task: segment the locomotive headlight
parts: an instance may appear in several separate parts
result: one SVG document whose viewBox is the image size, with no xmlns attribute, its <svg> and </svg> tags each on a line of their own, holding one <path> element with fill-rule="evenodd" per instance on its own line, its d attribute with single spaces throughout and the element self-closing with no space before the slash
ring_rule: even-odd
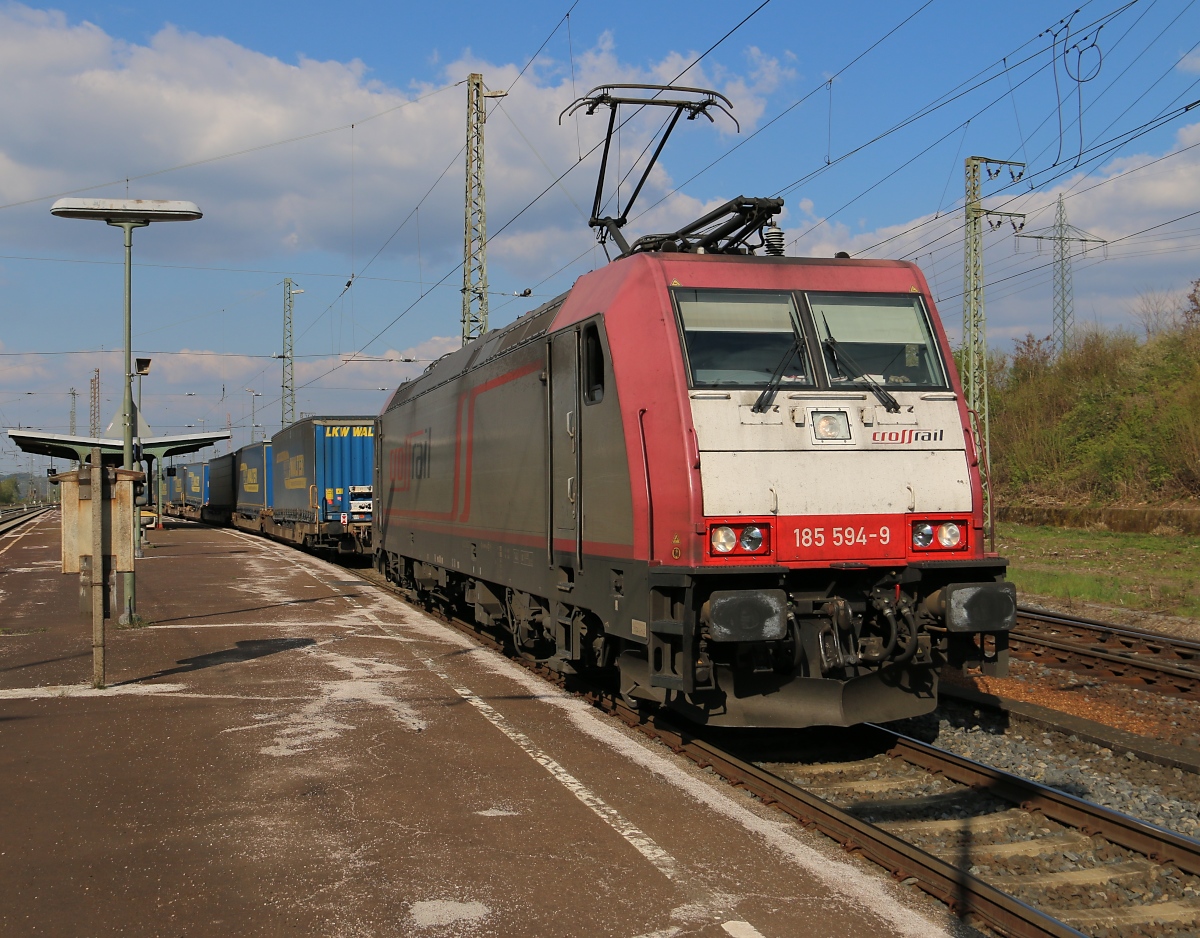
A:
<svg viewBox="0 0 1200 938">
<path fill-rule="evenodd" d="M 742 549 L 749 552 L 753 552 L 760 549 L 764 541 L 764 534 L 762 529 L 756 525 L 750 525 L 743 529 L 739 542 Z"/>
<path fill-rule="evenodd" d="M 937 531 L 937 539 L 940 545 L 947 548 L 953 548 L 959 546 L 962 541 L 962 533 L 958 525 L 952 522 L 947 522 L 938 526 Z"/>
<path fill-rule="evenodd" d="M 737 543 L 738 539 L 735 531 L 729 526 L 722 525 L 714 528 L 711 533 L 711 542 L 713 550 L 720 553 L 727 553 L 733 550 Z"/>
<path fill-rule="evenodd" d="M 844 441 L 850 439 L 850 431 L 848 417 L 845 411 L 820 412 L 814 411 L 812 415 L 812 424 L 814 436 L 818 440 L 837 440 Z"/>
<path fill-rule="evenodd" d="M 925 523 L 916 523 L 913 527 L 912 542 L 914 547 L 923 548 L 929 547 L 933 543 L 934 531 L 932 525 Z"/>
</svg>

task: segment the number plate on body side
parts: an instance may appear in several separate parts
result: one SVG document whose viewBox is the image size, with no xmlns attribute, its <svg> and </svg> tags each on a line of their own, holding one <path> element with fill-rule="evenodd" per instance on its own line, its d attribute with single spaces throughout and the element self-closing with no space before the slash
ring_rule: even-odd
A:
<svg viewBox="0 0 1200 938">
<path fill-rule="evenodd" d="M 799 561 L 858 561 L 902 559 L 906 556 L 906 530 L 905 515 L 804 516 L 780 518 L 775 558 L 780 562 Z"/>
</svg>

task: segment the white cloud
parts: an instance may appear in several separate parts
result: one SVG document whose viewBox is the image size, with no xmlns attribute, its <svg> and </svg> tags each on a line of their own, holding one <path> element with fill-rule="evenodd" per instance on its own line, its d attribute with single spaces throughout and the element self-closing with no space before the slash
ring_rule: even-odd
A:
<svg viewBox="0 0 1200 938">
<path fill-rule="evenodd" d="M 244 260 L 281 252 L 327 251 L 349 256 L 353 239 L 358 266 L 387 238 L 449 162 L 454 163 L 420 215 L 425 261 L 440 267 L 454 264 L 461 250 L 461 159 L 464 89 L 419 85 L 399 90 L 370 79 L 362 62 L 281 61 L 227 40 L 164 27 L 145 44 L 122 43 L 90 23 L 71 23 L 63 14 L 14 4 L 0 8 L 0 123 L 6 130 L 0 149 L 0 205 L 205 160 L 334 127 L 343 128 L 292 143 L 130 181 L 131 196 L 193 198 L 207 214 L 201 226 L 168 240 L 155 238 L 160 250 L 186 251 L 193 258 Z M 571 81 L 563 62 L 544 61 L 527 73 L 487 124 L 489 215 L 493 231 L 566 168 L 598 141 L 605 122 L 597 116 L 558 126 L 558 114 L 571 100 Z M 545 266 L 582 249 L 590 235 L 570 202 L 557 192 L 532 209 L 513 230 L 546 234 L 494 245 L 512 263 Z M 761 116 L 767 95 L 791 75 L 790 69 L 752 47 L 746 51 L 747 74 L 688 72 L 689 82 L 719 86 L 732 98 L 745 130 Z M 644 67 L 622 63 L 608 34 L 576 58 L 576 87 L 582 91 L 603 81 L 666 81 L 683 68 L 690 55 L 675 51 Z M 96 243 L 95 232 L 47 219 L 30 233 L 22 212 L 0 211 L 0 239 L 52 246 Z M 518 66 L 465 57 L 443 65 L 445 84 L 461 81 L 471 71 L 482 71 L 490 88 L 506 88 L 517 80 Z M 579 207 L 590 208 L 594 164 L 573 172 L 563 184 Z M 631 121 L 622 135 L 626 156 L 641 149 L 659 114 Z M 415 254 L 414 224 L 388 247 L 390 257 Z M 671 181 L 658 171 L 643 196 L 648 205 Z M 121 181 L 103 194 L 124 195 Z M 718 117 L 717 131 L 730 132 L 733 127 Z"/>
</svg>

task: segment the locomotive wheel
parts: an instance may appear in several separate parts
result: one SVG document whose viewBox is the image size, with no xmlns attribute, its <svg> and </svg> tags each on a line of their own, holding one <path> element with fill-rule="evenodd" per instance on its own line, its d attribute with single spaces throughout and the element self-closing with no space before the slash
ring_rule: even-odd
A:
<svg viewBox="0 0 1200 938">
<path fill-rule="evenodd" d="M 526 660 L 537 662 L 544 661 L 553 656 L 555 649 L 554 639 L 546 637 L 547 612 L 536 599 L 528 594 L 510 588 L 507 591 L 508 611 L 507 631 L 515 653 Z"/>
</svg>

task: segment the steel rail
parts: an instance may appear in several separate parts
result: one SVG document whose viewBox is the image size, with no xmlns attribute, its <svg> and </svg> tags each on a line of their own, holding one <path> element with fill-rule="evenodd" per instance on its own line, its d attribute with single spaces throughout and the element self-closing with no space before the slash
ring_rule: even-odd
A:
<svg viewBox="0 0 1200 938">
<path fill-rule="evenodd" d="M 1091 619 L 1043 612 L 1018 606 L 1018 618 L 1048 626 L 1054 626 L 1078 633 L 1090 633 L 1100 636 L 1100 644 L 1107 645 L 1114 640 L 1132 652 L 1135 644 L 1144 645 L 1144 653 L 1156 654 L 1162 651 L 1175 656 L 1182 661 L 1200 660 L 1200 642 L 1127 626 L 1120 626 Z"/>
<path fill-rule="evenodd" d="M 1068 615 L 1064 613 L 1052 613 L 1026 606 L 1017 606 L 1016 611 L 1020 619 L 1029 619 L 1050 625 L 1060 625 L 1066 627 L 1101 632 L 1117 637 L 1139 639 L 1144 642 L 1161 643 L 1166 642 L 1179 647 L 1192 649 L 1200 653 L 1200 642 L 1193 642 L 1188 639 L 1165 635 L 1161 632 L 1153 632 L 1147 629 L 1136 629 L 1132 626 L 1104 623 L 1098 619 L 1089 619 L 1080 615 Z"/>
<path fill-rule="evenodd" d="M 1018 626 L 1009 632 L 1011 652 L 1017 657 L 1154 690 L 1191 699 L 1200 699 L 1200 643 L 1149 632 L 1118 627 L 1095 621 L 1022 610 L 1018 617 L 1034 624 L 1032 629 Z M 1058 629 L 1076 634 L 1063 636 L 1045 634 L 1041 629 Z M 1087 635 L 1099 635 L 1100 641 L 1087 641 Z M 1116 648 L 1106 638 L 1120 643 Z M 1071 640 L 1083 636 L 1083 641 Z"/>
<path fill-rule="evenodd" d="M 867 858 L 948 905 L 954 913 L 969 923 L 983 924 L 1001 934 L 1014 936 L 1079 935 L 1084 933 L 986 882 L 768 771 L 737 758 L 706 741 L 690 736 L 662 716 L 642 720 L 642 728 L 703 767 L 710 767 L 727 780 L 842 844 L 845 848 Z M 1087 834 L 1096 835 L 1163 865 L 1172 865 L 1186 873 L 1200 876 L 1200 843 L 1159 827 L 1024 778 L 953 754 L 881 727 L 868 725 L 863 729 L 875 735 L 891 756 L 980 793 L 988 794 Z"/>
<path fill-rule="evenodd" d="M 1126 665 L 1134 665 L 1138 668 L 1193 680 L 1200 681 L 1200 670 L 1179 667 L 1151 660 L 1144 660 L 1138 656 L 1101 650 L 1084 644 L 1048 638 L 1044 636 L 1013 629 L 1010 633 L 1010 638 L 1016 638 L 1027 644 L 1038 645 L 1057 650 L 1082 655 L 1099 660 Z"/>
<path fill-rule="evenodd" d="M 977 762 L 880 727 L 873 727 L 891 746 L 889 753 L 912 764 L 979 791 L 983 791 L 1090 835 L 1097 834 L 1112 842 L 1143 855 L 1159 864 L 1170 864 L 1189 874 L 1200 875 L 1200 842 L 1042 784 Z"/>
<path fill-rule="evenodd" d="M 909 882 L 947 905 L 956 916 L 971 924 L 982 924 L 1000 934 L 1014 938 L 1076 938 L 1086 934 L 933 855 L 766 770 L 735 757 L 708 742 L 689 735 L 662 717 L 638 718 L 635 712 L 635 722 L 623 718 L 704 768 L 710 768 L 735 786 L 751 792 L 765 803 L 783 811 L 808 828 L 815 829 L 834 840 L 850 852 L 865 857 L 888 871 L 895 879 Z"/>
</svg>

